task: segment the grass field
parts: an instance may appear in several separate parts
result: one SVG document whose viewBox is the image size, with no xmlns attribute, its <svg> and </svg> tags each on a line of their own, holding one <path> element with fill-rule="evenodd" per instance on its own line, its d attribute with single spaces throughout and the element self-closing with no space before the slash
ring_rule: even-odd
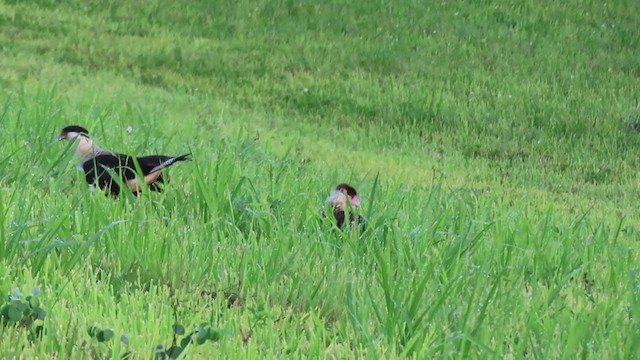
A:
<svg viewBox="0 0 640 360">
<path fill-rule="evenodd" d="M 624 359 L 640 357 L 640 217 L 638 213 L 640 152 L 640 1 L 547 1 L 370 2 L 358 1 L 63 1 L 0 1 L 0 292 L 2 296 L 0 354 L 3 358 L 402 358 L 563 358 Z M 72 143 L 54 141 L 62 126 L 81 124 L 107 149 L 140 155 L 193 153 L 194 161 L 170 168 L 171 182 L 163 194 L 145 192 L 141 198 L 124 196 L 116 201 L 90 189 L 74 165 Z M 322 206 L 333 186 L 348 181 L 360 190 L 368 230 L 338 232 L 321 219 Z"/>
</svg>

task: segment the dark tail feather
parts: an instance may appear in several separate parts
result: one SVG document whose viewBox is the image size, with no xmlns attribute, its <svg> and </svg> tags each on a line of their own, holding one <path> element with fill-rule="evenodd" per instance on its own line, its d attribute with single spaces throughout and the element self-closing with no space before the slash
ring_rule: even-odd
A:
<svg viewBox="0 0 640 360">
<path fill-rule="evenodd" d="M 159 165 L 153 168 L 149 173 L 153 173 L 168 167 L 174 163 L 181 161 L 186 161 L 191 160 L 190 155 L 191 157 L 191 153 L 186 154 L 175 157 L 173 157 L 165 161 Z"/>
<path fill-rule="evenodd" d="M 175 157 L 175 162 L 182 161 L 187 161 L 191 160 L 190 155 L 191 157 L 191 153 L 189 153 Z"/>
</svg>

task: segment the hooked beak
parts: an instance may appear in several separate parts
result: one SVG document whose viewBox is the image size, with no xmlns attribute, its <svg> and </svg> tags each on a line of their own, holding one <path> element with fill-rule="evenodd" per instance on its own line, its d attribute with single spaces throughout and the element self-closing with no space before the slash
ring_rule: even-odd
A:
<svg viewBox="0 0 640 360">
<path fill-rule="evenodd" d="M 358 196 L 352 196 L 354 197 L 350 197 L 350 199 L 351 205 L 356 206 L 360 206 L 360 202 Z"/>
</svg>

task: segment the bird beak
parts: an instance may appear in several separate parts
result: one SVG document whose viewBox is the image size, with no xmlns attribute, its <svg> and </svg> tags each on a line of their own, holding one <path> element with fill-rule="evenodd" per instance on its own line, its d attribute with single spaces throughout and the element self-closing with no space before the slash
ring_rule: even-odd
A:
<svg viewBox="0 0 640 360">
<path fill-rule="evenodd" d="M 60 141 L 64 139 L 65 138 L 61 135 L 58 135 L 57 138 L 58 141 Z"/>
<path fill-rule="evenodd" d="M 354 196 L 350 198 L 351 205 L 356 206 L 360 206 L 360 202 L 358 196 Z"/>
</svg>

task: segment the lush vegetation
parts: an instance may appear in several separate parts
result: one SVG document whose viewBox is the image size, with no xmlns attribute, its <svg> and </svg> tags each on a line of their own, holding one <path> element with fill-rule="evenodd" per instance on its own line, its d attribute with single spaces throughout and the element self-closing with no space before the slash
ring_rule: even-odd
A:
<svg viewBox="0 0 640 360">
<path fill-rule="evenodd" d="M 177 358 L 263 357 L 572 358 L 631 358 L 638 357 L 640 301 L 637 169 L 640 165 L 640 37 L 637 1 L 442 2 L 294 1 L 38 1 L 0 2 L 0 254 L 0 356 L 34 358 Z M 145 192 L 141 199 L 125 196 L 116 201 L 90 190 L 74 164 L 72 144 L 54 141 L 61 127 L 72 124 L 85 125 L 104 148 L 135 154 L 194 152 L 194 161 L 170 168 L 171 181 L 163 194 Z M 338 182 L 350 182 L 360 190 L 368 230 L 339 232 L 320 217 L 324 199 Z"/>
</svg>

